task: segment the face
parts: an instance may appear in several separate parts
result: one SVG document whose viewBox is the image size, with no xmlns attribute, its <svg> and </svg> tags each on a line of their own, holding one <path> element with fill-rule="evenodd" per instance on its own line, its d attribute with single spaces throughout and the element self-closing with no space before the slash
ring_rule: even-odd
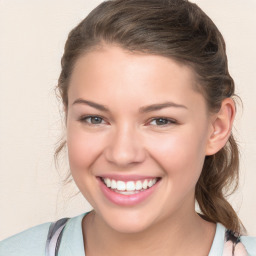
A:
<svg viewBox="0 0 256 256">
<path fill-rule="evenodd" d="M 78 60 L 72 73 L 68 95 L 69 104 L 67 110 L 67 142 L 71 172 L 76 183 L 81 192 L 96 211 L 96 215 L 108 226 L 120 232 L 139 232 L 171 218 L 178 216 L 188 216 L 194 213 L 194 200 L 195 186 L 201 172 L 207 148 L 207 142 L 209 138 L 210 123 L 205 100 L 201 94 L 194 89 L 195 84 L 194 73 L 189 67 L 178 63 L 171 59 L 160 56 L 128 52 L 116 46 L 104 46 L 103 48 L 87 53 Z"/>
</svg>

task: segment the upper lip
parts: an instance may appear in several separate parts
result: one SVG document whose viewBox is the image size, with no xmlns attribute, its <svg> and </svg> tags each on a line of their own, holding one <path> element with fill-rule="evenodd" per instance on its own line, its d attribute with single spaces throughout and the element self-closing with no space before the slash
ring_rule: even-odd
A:
<svg viewBox="0 0 256 256">
<path fill-rule="evenodd" d="M 106 178 L 122 181 L 132 181 L 143 180 L 150 179 L 161 178 L 158 176 L 151 176 L 135 175 L 128 175 L 112 174 L 104 174 L 102 175 L 98 175 L 98 177 L 102 178 Z"/>
</svg>

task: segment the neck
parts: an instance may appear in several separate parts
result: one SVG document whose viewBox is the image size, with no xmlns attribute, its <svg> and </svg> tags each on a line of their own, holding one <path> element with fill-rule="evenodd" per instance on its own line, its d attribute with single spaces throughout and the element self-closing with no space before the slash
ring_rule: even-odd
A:
<svg viewBox="0 0 256 256">
<path fill-rule="evenodd" d="M 141 256 L 145 255 L 150 256 L 156 255 L 167 256 L 171 255 L 175 256 L 182 255 L 198 255 L 208 255 L 215 233 L 215 225 L 205 221 L 194 211 L 182 215 L 179 213 L 160 222 L 146 230 L 136 233 L 121 233 L 109 227 L 98 215 L 93 212 L 84 218 L 83 225 L 85 250 L 87 256 L 100 255 L 113 256 L 122 254 L 124 256 L 128 255 Z"/>
</svg>

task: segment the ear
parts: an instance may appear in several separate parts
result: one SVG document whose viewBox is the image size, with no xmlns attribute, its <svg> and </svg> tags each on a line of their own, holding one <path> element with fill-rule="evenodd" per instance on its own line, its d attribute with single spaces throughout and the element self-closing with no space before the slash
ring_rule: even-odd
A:
<svg viewBox="0 0 256 256">
<path fill-rule="evenodd" d="M 227 98 L 223 100 L 221 107 L 218 113 L 214 114 L 211 119 L 211 127 L 206 150 L 206 155 L 212 155 L 216 153 L 224 147 L 228 140 L 230 136 L 234 119 L 236 111 L 235 105 L 234 101 L 230 98 Z"/>
</svg>

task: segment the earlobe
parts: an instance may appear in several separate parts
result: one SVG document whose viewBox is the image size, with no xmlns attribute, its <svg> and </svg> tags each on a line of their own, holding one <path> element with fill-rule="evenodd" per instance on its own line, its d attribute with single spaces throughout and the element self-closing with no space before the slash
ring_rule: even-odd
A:
<svg viewBox="0 0 256 256">
<path fill-rule="evenodd" d="M 230 98 L 227 98 L 223 100 L 220 110 L 219 111 L 219 112 L 213 115 L 211 126 L 211 131 L 209 137 L 207 146 L 206 151 L 206 155 L 212 155 L 216 153 L 224 147 L 228 140 L 230 136 L 234 119 L 236 110 L 234 101 Z"/>
</svg>

